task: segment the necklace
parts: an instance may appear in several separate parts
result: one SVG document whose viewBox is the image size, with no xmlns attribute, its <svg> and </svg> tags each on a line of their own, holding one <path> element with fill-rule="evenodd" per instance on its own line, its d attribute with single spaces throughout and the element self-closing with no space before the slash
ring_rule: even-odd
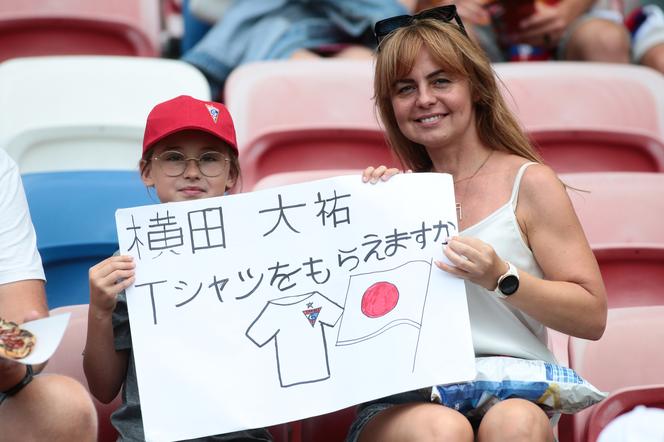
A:
<svg viewBox="0 0 664 442">
<path fill-rule="evenodd" d="M 466 196 L 465 195 L 472 179 L 476 176 L 489 160 L 493 154 L 494 150 L 492 149 L 485 159 L 475 171 L 473 174 L 468 177 L 457 180 L 454 181 L 454 184 L 465 181 L 468 181 L 464 188 L 462 196 Z M 460 202 L 456 202 L 456 210 L 459 222 L 463 219 L 462 212 L 462 206 Z"/>
</svg>

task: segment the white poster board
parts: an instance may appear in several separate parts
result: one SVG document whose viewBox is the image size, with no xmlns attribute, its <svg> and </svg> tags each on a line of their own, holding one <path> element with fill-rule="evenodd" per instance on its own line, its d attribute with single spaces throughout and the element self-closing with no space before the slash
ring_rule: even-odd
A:
<svg viewBox="0 0 664 442">
<path fill-rule="evenodd" d="M 474 355 L 463 282 L 437 269 L 432 260 L 443 259 L 442 243 L 457 230 L 452 178 L 445 174 L 404 174 L 374 185 L 362 183 L 359 176 L 341 177 L 230 196 L 117 210 L 116 217 L 121 253 L 135 256 L 136 283 L 126 291 L 146 440 L 178 440 L 278 424 L 330 412 L 394 393 L 475 378 Z"/>
</svg>

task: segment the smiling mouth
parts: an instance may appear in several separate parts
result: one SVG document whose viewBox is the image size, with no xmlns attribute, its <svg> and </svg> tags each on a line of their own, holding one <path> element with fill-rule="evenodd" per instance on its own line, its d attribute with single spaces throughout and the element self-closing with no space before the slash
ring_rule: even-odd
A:
<svg viewBox="0 0 664 442">
<path fill-rule="evenodd" d="M 422 123 L 432 123 L 438 121 L 448 114 L 435 114 L 437 115 L 433 115 L 416 119 L 415 121 Z"/>
</svg>

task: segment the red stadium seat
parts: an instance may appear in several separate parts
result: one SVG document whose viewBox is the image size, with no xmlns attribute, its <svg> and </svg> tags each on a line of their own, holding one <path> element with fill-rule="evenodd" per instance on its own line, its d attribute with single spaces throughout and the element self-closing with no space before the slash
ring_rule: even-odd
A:
<svg viewBox="0 0 664 442">
<path fill-rule="evenodd" d="M 664 246 L 635 246 L 627 244 L 607 247 L 595 247 L 593 250 L 598 261 L 606 289 L 609 308 L 654 305 L 664 306 Z"/>
<path fill-rule="evenodd" d="M 77 0 L 23 0 L 0 2 L 0 61 L 18 57 L 48 55 L 78 55 L 85 54 L 108 55 L 159 56 L 159 2 L 154 0 L 115 1 L 109 0 L 92 1 Z"/>
<path fill-rule="evenodd" d="M 300 439 L 295 438 L 290 442 L 344 442 L 351 424 L 356 415 L 356 407 L 350 407 L 335 412 L 305 419 L 300 422 L 301 426 L 301 430 Z"/>
<path fill-rule="evenodd" d="M 397 165 L 387 146 L 373 110 L 372 89 L 373 71 L 369 60 L 324 60 L 276 61 L 246 64 L 233 71 L 225 85 L 225 100 L 235 121 L 245 188 L 252 188 L 255 182 L 264 176 L 280 172 L 348 168 L 362 169 L 367 166 L 381 164 Z"/>
<path fill-rule="evenodd" d="M 591 246 L 609 246 L 613 243 L 625 243 L 637 245 L 657 244 L 664 246 L 664 232 L 658 215 L 664 213 L 664 174 L 652 173 L 579 173 L 561 175 L 562 181 L 568 185 L 579 190 L 569 189 L 569 194 Z"/>
<path fill-rule="evenodd" d="M 494 69 L 507 88 L 506 99 L 510 107 L 514 110 L 529 133 L 546 133 L 556 132 L 569 135 L 567 141 L 575 143 L 579 132 L 590 134 L 594 130 L 599 135 L 619 132 L 631 135 L 643 135 L 664 142 L 664 76 L 651 69 L 634 65 L 555 61 L 557 62 L 505 63 L 495 63 Z"/>
<path fill-rule="evenodd" d="M 641 171 L 664 172 L 664 77 L 649 68 L 631 65 L 555 61 L 557 62 L 535 62 L 523 64 L 499 63 L 493 66 L 507 89 L 505 95 L 508 105 L 514 110 L 527 132 L 539 147 L 546 162 L 559 172 L 616 171 Z"/>
<path fill-rule="evenodd" d="M 324 170 L 317 170 L 297 171 L 277 173 L 266 176 L 256 182 L 252 189 L 246 190 L 260 190 L 269 188 L 294 184 L 346 175 L 357 175 L 359 181 L 361 176 L 362 169 L 328 169 Z"/>
<path fill-rule="evenodd" d="M 610 396 L 595 407 L 589 419 L 588 426 L 588 435 L 587 442 L 596 442 L 601 432 L 612 420 L 621 415 L 630 411 L 638 405 L 664 409 L 664 384 L 657 385 L 648 385 L 633 387 L 629 387 L 616 390 Z"/>
<path fill-rule="evenodd" d="M 613 130 L 571 129 L 531 131 L 529 135 L 539 150 L 546 163 L 559 173 L 581 172 L 627 171 L 648 172 L 664 172 L 664 142 L 645 134 L 637 133 L 625 133 L 621 127 Z"/>
<path fill-rule="evenodd" d="M 54 315 L 70 312 L 71 316 L 61 343 L 44 370 L 44 373 L 56 373 L 71 377 L 77 380 L 87 388 L 87 382 L 83 370 L 83 352 L 85 345 L 87 332 L 88 308 L 87 304 L 58 307 L 51 310 L 49 314 Z M 110 415 L 121 403 L 120 394 L 110 404 L 104 404 L 93 398 L 96 407 L 99 422 L 98 437 L 98 442 L 107 442 L 116 441 L 117 433 L 110 420 Z"/>
<path fill-rule="evenodd" d="M 603 337 L 598 341 L 590 341 L 572 337 L 569 345 L 570 367 L 602 391 L 613 392 L 626 387 L 654 384 L 664 384 L 664 355 L 661 344 L 664 340 L 664 305 L 609 309 L 607 327 Z M 576 442 L 586 441 L 588 420 L 597 405 L 571 416 L 564 416 L 559 426 L 561 441 Z"/>
</svg>

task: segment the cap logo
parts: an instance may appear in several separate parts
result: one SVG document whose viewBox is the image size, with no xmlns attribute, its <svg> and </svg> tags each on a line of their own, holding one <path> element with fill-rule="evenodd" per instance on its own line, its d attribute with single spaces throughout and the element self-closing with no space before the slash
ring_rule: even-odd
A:
<svg viewBox="0 0 664 442">
<path fill-rule="evenodd" d="M 205 104 L 205 105 L 209 112 L 215 124 L 216 123 L 217 123 L 219 115 L 219 109 L 211 105 L 207 104 Z"/>
</svg>

